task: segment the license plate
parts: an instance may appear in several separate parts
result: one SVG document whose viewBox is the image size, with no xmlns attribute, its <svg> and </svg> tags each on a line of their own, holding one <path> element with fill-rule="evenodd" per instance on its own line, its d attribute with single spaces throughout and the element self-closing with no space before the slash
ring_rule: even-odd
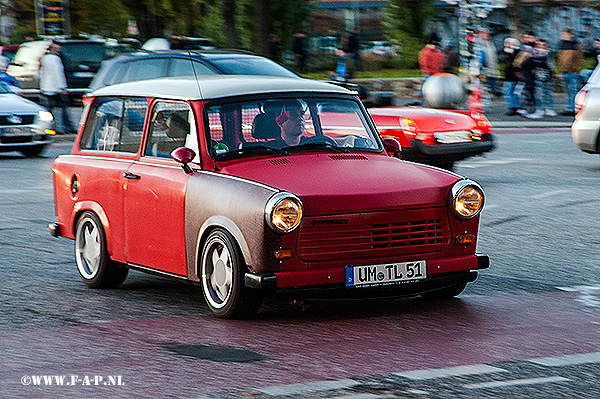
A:
<svg viewBox="0 0 600 399">
<path fill-rule="evenodd" d="M 427 272 L 425 259 L 416 261 L 382 264 L 376 265 L 350 266 L 346 267 L 346 286 L 351 287 L 395 284 L 410 281 L 425 279 Z"/>
<path fill-rule="evenodd" d="M 472 140 L 471 136 L 471 132 L 467 131 L 459 131 L 455 132 L 451 132 L 435 133 L 434 135 L 438 143 L 447 144 L 454 143 L 471 142 Z"/>
<path fill-rule="evenodd" d="M 4 128 L 0 129 L 0 134 L 4 135 L 5 136 L 16 136 L 31 135 L 31 128 L 27 127 L 7 127 L 9 128 Z"/>
</svg>

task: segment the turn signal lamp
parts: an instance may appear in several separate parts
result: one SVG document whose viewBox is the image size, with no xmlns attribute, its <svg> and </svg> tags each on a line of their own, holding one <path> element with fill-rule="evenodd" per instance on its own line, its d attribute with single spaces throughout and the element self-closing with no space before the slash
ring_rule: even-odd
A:
<svg viewBox="0 0 600 399">
<path fill-rule="evenodd" d="M 52 135 L 56 135 L 56 131 L 51 129 L 45 129 L 44 132 L 45 134 Z"/>
<path fill-rule="evenodd" d="M 274 251 L 274 255 L 275 259 L 280 260 L 290 259 L 294 256 L 294 252 L 293 249 L 281 248 L 283 249 L 276 250 Z"/>
<path fill-rule="evenodd" d="M 416 133 L 417 129 L 418 129 L 415 122 L 411 119 L 407 118 L 400 118 L 400 124 L 404 133 L 409 136 L 415 137 Z"/>
<path fill-rule="evenodd" d="M 476 241 L 476 236 L 472 234 L 467 233 L 463 234 L 460 234 L 455 237 L 455 243 L 458 245 L 467 245 L 474 244 Z"/>
</svg>

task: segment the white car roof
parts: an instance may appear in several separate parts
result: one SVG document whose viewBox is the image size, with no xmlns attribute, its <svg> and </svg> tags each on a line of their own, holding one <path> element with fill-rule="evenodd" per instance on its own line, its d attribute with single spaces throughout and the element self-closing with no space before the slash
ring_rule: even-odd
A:
<svg viewBox="0 0 600 399">
<path fill-rule="evenodd" d="M 132 82 L 103 87 L 89 94 L 90 97 L 99 96 L 116 96 L 153 97 L 171 99 L 194 100 L 211 99 L 241 95 L 275 93 L 300 92 L 337 93 L 349 94 L 353 92 L 333 84 L 300 78 L 291 78 L 264 76 L 236 75 L 211 75 L 198 78 L 189 77 L 164 78 Z"/>
</svg>

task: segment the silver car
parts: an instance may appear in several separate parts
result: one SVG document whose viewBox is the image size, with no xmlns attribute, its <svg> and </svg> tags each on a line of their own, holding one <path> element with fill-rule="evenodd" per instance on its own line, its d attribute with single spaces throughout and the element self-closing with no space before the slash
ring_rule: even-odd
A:
<svg viewBox="0 0 600 399">
<path fill-rule="evenodd" d="M 575 109 L 576 113 L 575 120 L 571 128 L 572 136 L 574 142 L 579 149 L 587 153 L 600 154 L 600 142 L 599 138 L 600 128 L 600 68 L 596 67 L 583 88 L 578 93 L 575 98 Z"/>
<path fill-rule="evenodd" d="M 52 113 L 35 103 L 15 94 L 4 84 L 0 82 L 0 152 L 18 151 L 27 156 L 37 156 L 45 147 L 51 143 L 56 132 L 54 126 Z"/>
</svg>

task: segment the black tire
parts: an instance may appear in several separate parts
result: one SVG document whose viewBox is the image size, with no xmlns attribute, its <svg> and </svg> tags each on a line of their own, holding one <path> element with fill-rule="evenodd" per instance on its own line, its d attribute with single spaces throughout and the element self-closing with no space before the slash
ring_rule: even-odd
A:
<svg viewBox="0 0 600 399">
<path fill-rule="evenodd" d="M 440 289 L 426 292 L 421 294 L 424 299 L 431 300 L 442 300 L 452 298 L 457 296 L 465 290 L 467 283 L 459 283 Z"/>
<path fill-rule="evenodd" d="M 24 148 L 19 151 L 26 157 L 33 157 L 37 156 L 44 150 L 45 146 L 41 145 L 43 146 L 36 146 Z"/>
<path fill-rule="evenodd" d="M 128 269 L 111 260 L 107 250 L 106 237 L 103 226 L 97 215 L 89 210 L 83 213 L 78 221 L 75 234 L 75 254 L 78 270 L 81 277 L 88 286 L 92 288 L 115 288 L 122 284 L 126 278 L 128 273 Z"/>
<path fill-rule="evenodd" d="M 237 242 L 228 232 L 222 229 L 215 229 L 208 236 L 203 249 L 200 263 L 203 294 L 210 309 L 219 318 L 243 318 L 256 314 L 263 302 L 264 296 L 262 291 L 246 287 L 244 283 L 244 276 L 247 269 Z"/>
</svg>

